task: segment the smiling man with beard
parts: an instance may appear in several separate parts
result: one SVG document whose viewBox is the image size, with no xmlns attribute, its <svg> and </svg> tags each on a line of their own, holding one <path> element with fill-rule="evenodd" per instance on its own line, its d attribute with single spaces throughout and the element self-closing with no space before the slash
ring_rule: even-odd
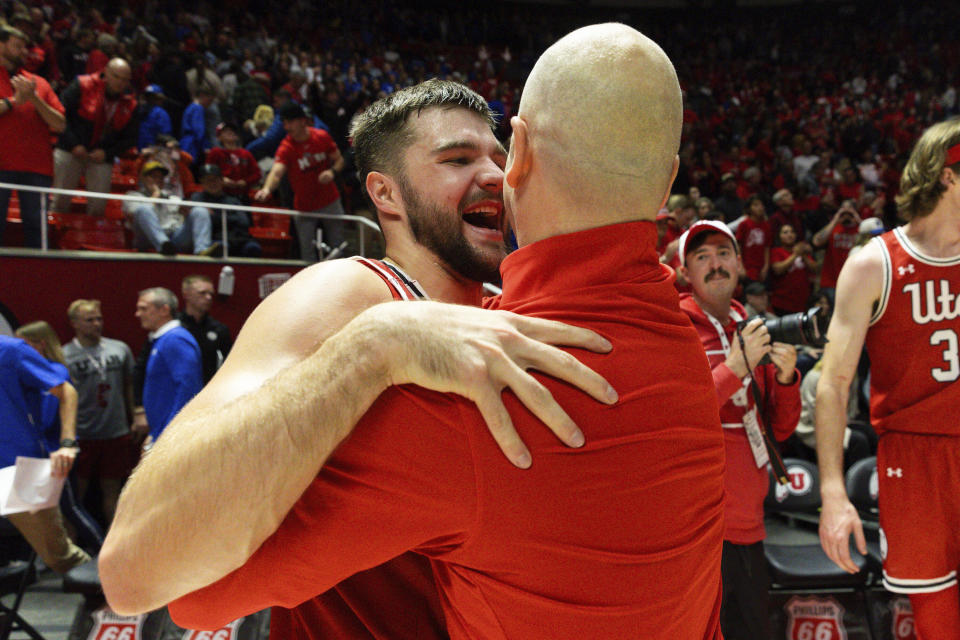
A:
<svg viewBox="0 0 960 640">
<path fill-rule="evenodd" d="M 733 298 L 741 261 L 736 239 L 724 223 L 712 221 L 701 221 L 693 225 L 679 240 L 680 270 L 692 286 L 692 294 L 681 294 L 680 307 L 688 314 L 699 334 L 711 366 L 724 434 L 726 456 L 725 481 L 725 525 L 722 560 L 723 594 L 721 621 L 724 637 L 732 640 L 769 637 L 767 608 L 769 583 L 762 541 L 765 536 L 762 507 L 768 488 L 767 456 L 761 431 L 768 423 L 778 441 L 786 440 L 796 427 L 800 413 L 799 376 L 795 369 L 796 349 L 784 343 L 771 343 L 769 333 L 761 318 L 754 319 L 738 333 L 737 323 L 747 318 L 743 306 Z M 748 388 L 752 378 L 766 400 L 766 406 L 758 408 Z M 773 364 L 759 364 L 767 354 Z"/>
<path fill-rule="evenodd" d="M 504 257 L 502 183 L 506 152 L 492 133 L 493 121 L 484 99 L 465 86 L 433 79 L 373 103 L 355 122 L 352 131 L 360 177 L 377 212 L 387 247 L 383 261 L 359 258 L 328 261 L 306 268 L 264 301 L 249 318 L 220 370 L 163 435 L 173 447 L 152 456 L 155 466 L 141 467 L 122 498 L 101 565 L 105 588 L 116 606 L 148 610 L 221 577 L 244 561 L 274 529 L 314 476 L 336 442 L 331 440 L 320 455 L 310 455 L 297 448 L 285 462 L 279 445 L 290 440 L 279 410 L 310 391 L 309 380 L 291 376 L 279 387 L 273 378 L 309 358 L 320 345 L 363 310 L 386 300 L 436 300 L 474 306 L 481 304 L 482 281 L 494 278 Z M 423 556 L 408 553 L 340 582 L 333 588 L 293 609 L 275 608 L 271 619 L 273 638 L 298 637 L 296 629 L 308 628 L 320 638 L 441 638 L 447 636 L 430 565 Z M 182 462 L 193 434 L 221 432 L 242 440 L 263 430 L 276 435 L 270 451 L 257 451 L 264 459 L 245 461 L 245 470 L 218 494 L 211 483 L 217 480 L 205 466 Z M 609 385 L 578 363 L 565 363 L 552 374 L 578 384 L 589 379 L 593 396 L 602 397 Z M 539 413 L 567 444 L 582 444 L 583 437 L 558 405 Z M 530 466 L 530 457 L 515 432 L 508 428 L 495 434 L 506 455 L 519 466 Z M 269 423 L 254 417 L 259 401 L 251 391 L 272 386 Z M 190 534 L 173 546 L 158 532 L 190 530 Z M 224 407 L 229 404 L 249 409 L 239 425 Z M 184 493 L 210 501 L 189 507 L 182 503 Z M 485 415 L 506 413 L 496 392 L 497 407 L 486 407 Z M 155 491 L 173 483 L 180 488 L 178 492 Z M 416 440 L 416 424 L 403 424 Z M 411 326 L 409 340 L 415 344 L 418 337 Z M 572 336 L 565 344 L 588 342 Z"/>
</svg>

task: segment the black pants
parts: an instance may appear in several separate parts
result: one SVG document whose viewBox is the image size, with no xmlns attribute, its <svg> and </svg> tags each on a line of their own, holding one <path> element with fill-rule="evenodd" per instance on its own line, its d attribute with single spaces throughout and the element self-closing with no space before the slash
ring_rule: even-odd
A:
<svg viewBox="0 0 960 640">
<path fill-rule="evenodd" d="M 739 545 L 724 541 L 722 553 L 722 580 L 723 590 L 721 614 L 721 627 L 725 640 L 765 640 L 770 638 L 769 623 L 769 579 L 762 541 L 749 545 Z"/>
</svg>

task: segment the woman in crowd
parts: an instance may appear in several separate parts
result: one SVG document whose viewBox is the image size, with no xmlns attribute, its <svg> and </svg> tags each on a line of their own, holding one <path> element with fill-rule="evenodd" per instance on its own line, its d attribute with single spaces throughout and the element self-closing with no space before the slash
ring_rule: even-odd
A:
<svg viewBox="0 0 960 640">
<path fill-rule="evenodd" d="M 817 270 L 817 265 L 812 256 L 811 246 L 805 241 L 798 241 L 797 234 L 792 225 L 784 224 L 779 231 L 777 243 L 770 251 L 770 265 L 772 273 L 771 292 L 771 303 L 776 314 L 781 315 L 803 311 L 807 300 L 810 295 L 811 277 Z"/>
</svg>

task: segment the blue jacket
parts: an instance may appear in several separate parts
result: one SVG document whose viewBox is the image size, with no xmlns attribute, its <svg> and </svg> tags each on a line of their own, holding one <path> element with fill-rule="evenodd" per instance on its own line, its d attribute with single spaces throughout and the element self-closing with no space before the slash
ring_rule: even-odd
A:
<svg viewBox="0 0 960 640">
<path fill-rule="evenodd" d="M 138 149 L 141 150 L 155 144 L 157 134 L 165 134 L 172 135 L 173 132 L 171 119 L 167 112 L 160 106 L 154 106 L 140 125 L 138 140 Z"/>
<path fill-rule="evenodd" d="M 69 380 L 69 375 L 64 367 L 57 368 L 21 339 L 0 335 L 0 426 L 0 468 L 13 465 L 17 456 L 48 457 L 43 441 L 42 406 L 43 393 Z"/>
<path fill-rule="evenodd" d="M 192 102 L 185 110 L 182 117 L 182 136 L 180 142 L 181 148 L 192 156 L 196 162 L 203 162 L 205 151 L 213 146 L 207 134 L 205 111 L 204 107 L 196 102 Z"/>
<path fill-rule="evenodd" d="M 146 368 L 143 393 L 143 404 L 150 430 L 150 434 L 154 442 L 173 418 L 202 388 L 202 369 L 200 349 L 196 341 L 188 331 L 181 326 L 177 326 L 162 335 L 153 343 Z"/>
<path fill-rule="evenodd" d="M 270 157 L 274 156 L 280 144 L 287 134 L 283 126 L 283 122 L 279 115 L 277 115 L 270 127 L 261 137 L 252 141 L 246 146 L 246 150 L 250 152 L 257 161 L 265 157 Z M 313 121 L 315 127 L 329 132 L 328 126 L 315 115 Z"/>
</svg>

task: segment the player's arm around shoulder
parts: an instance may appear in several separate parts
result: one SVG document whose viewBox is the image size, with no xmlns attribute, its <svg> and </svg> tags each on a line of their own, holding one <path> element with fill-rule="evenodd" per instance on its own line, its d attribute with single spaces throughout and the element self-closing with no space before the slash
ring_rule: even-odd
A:
<svg viewBox="0 0 960 640">
<path fill-rule="evenodd" d="M 315 352 L 322 343 L 365 309 L 392 299 L 389 289 L 375 273 L 355 260 L 344 259 L 318 263 L 301 271 L 265 299 L 246 320 L 221 368 L 196 399 L 197 409 L 221 406 L 260 387 L 266 381 Z"/>
<path fill-rule="evenodd" d="M 370 270 L 349 259 L 318 264 L 298 274 L 260 304 L 243 327 L 227 360 L 210 383 L 179 413 L 128 482 L 100 557 L 100 574 L 107 597 L 115 611 L 131 613 L 152 610 L 216 580 L 243 564 L 278 525 L 344 435 L 326 433 L 328 423 L 351 426 L 357 418 L 347 414 L 335 421 L 336 406 L 348 404 L 311 357 L 331 335 L 368 306 L 392 299 L 385 284 Z M 321 421 L 320 412 L 330 414 Z"/>
<path fill-rule="evenodd" d="M 828 342 L 824 350 L 822 373 L 817 389 L 816 412 L 816 437 L 823 504 L 820 521 L 820 540 L 825 552 L 837 565 L 851 573 L 858 570 L 849 555 L 849 537 L 853 533 L 860 553 L 867 553 L 860 519 L 846 494 L 843 476 L 843 437 L 846 426 L 846 409 L 850 386 L 854 376 L 875 305 L 881 296 L 883 287 L 883 253 L 876 239 L 847 260 L 842 269 L 838 280 L 835 307 L 827 334 Z"/>
</svg>

